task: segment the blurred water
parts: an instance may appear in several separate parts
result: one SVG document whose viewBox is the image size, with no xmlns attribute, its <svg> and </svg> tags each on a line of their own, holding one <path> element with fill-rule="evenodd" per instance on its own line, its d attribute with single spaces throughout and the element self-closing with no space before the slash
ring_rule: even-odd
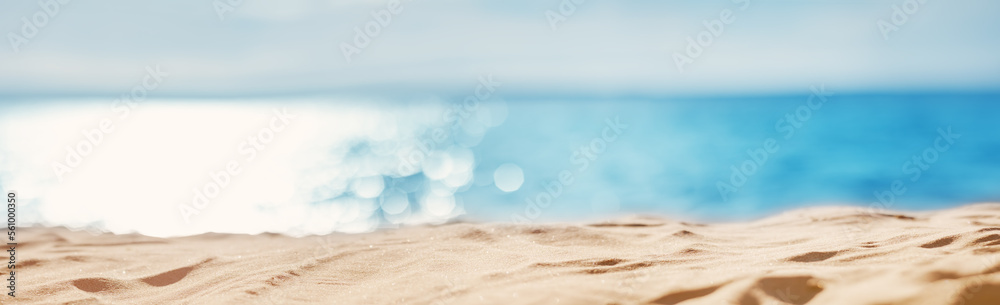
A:
<svg viewBox="0 0 1000 305">
<path fill-rule="evenodd" d="M 571 159 L 573 152 L 600 135 L 605 119 L 616 117 L 629 126 L 619 140 L 609 144 L 606 152 L 598 157 L 541 217 L 570 218 L 584 216 L 606 216 L 608 210 L 600 208 L 600 200 L 617 199 L 622 213 L 652 213 L 679 214 L 710 219 L 746 219 L 796 207 L 824 204 L 846 204 L 870 206 L 879 200 L 874 193 L 887 191 L 895 180 L 903 181 L 907 190 L 890 201 L 886 195 L 879 206 L 895 209 L 930 209 L 1000 199 L 1000 123 L 996 118 L 1000 107 L 998 95 L 835 95 L 808 115 L 797 128 L 785 118 L 807 104 L 808 95 L 777 97 L 704 99 L 681 101 L 640 100 L 624 102 L 589 102 L 513 103 L 507 124 L 492 131 L 475 152 L 484 160 L 479 169 L 488 170 L 498 162 L 514 162 L 525 168 L 525 185 L 519 193 L 505 194 L 491 190 L 468 193 L 469 202 L 504 202 L 504 209 L 493 209 L 493 205 L 466 207 L 471 214 L 507 214 L 510 206 L 523 213 L 525 198 L 546 190 L 541 185 L 565 169 L 577 170 Z M 773 139 L 777 148 L 737 191 L 722 195 L 718 182 L 731 183 L 732 168 L 752 159 L 747 150 L 761 149 L 767 139 Z M 933 147 L 940 128 L 961 135 L 947 150 L 927 155 L 938 158 L 925 169 L 907 161 Z M 922 173 L 915 181 L 915 168 Z"/>
<path fill-rule="evenodd" d="M 8 103 L 0 124 L 0 187 L 17 189 L 25 199 L 22 222 L 82 227 L 165 236 L 214 231 L 252 233 L 267 231 L 295 234 L 368 231 L 380 227 L 443 222 L 460 216 L 475 220 L 520 222 L 609 218 L 621 214 L 648 213 L 704 219 L 747 219 L 797 207 L 826 204 L 872 205 L 882 194 L 880 207 L 895 209 L 929 209 L 1000 199 L 999 123 L 996 119 L 1000 94 L 890 95 L 834 95 L 822 100 L 807 91 L 800 95 L 748 97 L 673 99 L 495 99 L 475 104 L 452 104 L 442 100 L 365 103 L 354 100 L 301 100 L 289 104 L 267 101 L 252 104 L 152 102 L 130 119 L 124 120 L 69 178 L 61 182 L 53 175 L 51 163 L 62 159 L 66 147 L 80 140 L 79 131 L 109 114 L 104 103 L 84 103 L 62 113 L 52 104 Z M 228 160 L 243 162 L 244 170 L 208 207 L 186 220 L 177 207 L 191 201 L 193 191 L 210 182 L 207 174 L 222 169 Z M 297 115 L 288 131 L 276 134 L 274 144 L 261 152 L 261 159 L 248 161 L 234 149 L 243 138 L 264 126 L 276 106 Z M 733 167 L 753 170 L 746 174 L 733 181 Z M 896 180 L 907 190 L 888 197 Z M 954 136 L 938 141 L 949 129 Z M 180 119 L 188 129 L 175 126 Z"/>
</svg>

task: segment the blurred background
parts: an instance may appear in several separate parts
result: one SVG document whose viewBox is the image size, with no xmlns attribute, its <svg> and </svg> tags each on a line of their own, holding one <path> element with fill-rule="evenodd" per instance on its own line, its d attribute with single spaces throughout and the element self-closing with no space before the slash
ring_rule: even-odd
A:
<svg viewBox="0 0 1000 305">
<path fill-rule="evenodd" d="M 0 49 L 0 188 L 19 191 L 21 223 L 173 237 L 207 232 L 312 234 L 354 232 L 455 220 L 522 222 L 598 220 L 634 213 L 710 221 L 750 219 L 805 206 L 844 205 L 910 210 L 933 209 L 1000 199 L 999 121 L 1000 75 L 999 2 L 983 0 L 937 1 L 829 1 L 725 0 L 694 3 L 685 1 L 457 1 L 435 0 L 256 1 L 90 2 L 47 0 L 0 3 L 0 29 L 7 39 Z"/>
</svg>

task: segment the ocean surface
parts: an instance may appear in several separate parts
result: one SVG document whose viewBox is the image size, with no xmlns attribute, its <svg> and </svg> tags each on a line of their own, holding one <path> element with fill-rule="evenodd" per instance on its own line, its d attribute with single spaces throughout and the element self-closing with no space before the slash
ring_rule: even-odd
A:
<svg viewBox="0 0 1000 305">
<path fill-rule="evenodd" d="M 832 94 L 817 88 L 796 95 L 694 98 L 499 98 L 463 103 L 461 98 L 434 98 L 399 101 L 321 98 L 255 101 L 152 99 L 131 107 L 108 100 L 52 99 L 41 101 L 5 97 L 0 107 L 0 187 L 19 191 L 21 225 L 54 225 L 163 236 L 195 234 L 205 232 L 315 234 L 334 232 L 355 232 L 453 220 L 524 222 L 595 220 L 636 213 L 708 221 L 752 219 L 795 208 L 822 205 L 850 205 L 905 210 L 927 210 L 1000 199 L 1000 94 L 972 93 L 910 94 Z M 92 149 L 71 167 L 67 155 L 79 150 L 81 141 L 90 141 Z M 115 129 L 102 134 L 100 142 L 89 140 L 104 119 Z M 221 174 L 234 161 L 240 172 Z M 256 147 L 246 139 L 268 140 Z M 199 201 L 207 190 L 216 196 Z"/>
</svg>

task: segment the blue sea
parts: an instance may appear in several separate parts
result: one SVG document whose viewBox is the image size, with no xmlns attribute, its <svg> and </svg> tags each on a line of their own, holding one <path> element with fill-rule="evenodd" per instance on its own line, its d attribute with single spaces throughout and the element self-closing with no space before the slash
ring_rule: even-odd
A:
<svg viewBox="0 0 1000 305">
<path fill-rule="evenodd" d="M 808 96 L 797 96 L 669 100 L 522 102 L 512 104 L 507 124 L 494 129 L 476 149 L 487 169 L 497 162 L 514 162 L 530 170 L 523 189 L 517 193 L 469 192 L 470 201 L 499 202 L 495 205 L 468 206 L 471 215 L 494 215 L 523 207 L 530 193 L 544 192 L 543 184 L 564 169 L 578 170 L 572 159 L 573 152 L 599 135 L 609 117 L 618 119 L 629 128 L 598 157 L 550 208 L 553 217 L 606 217 L 599 201 L 609 197 L 620 203 L 616 213 L 646 213 L 689 216 L 706 219 L 745 219 L 765 216 L 785 210 L 814 205 L 848 205 L 909 210 L 934 209 L 1000 199 L 1000 122 L 995 118 L 1000 111 L 1000 96 L 987 94 L 893 95 L 833 95 L 816 110 L 809 106 Z M 891 198 L 885 194 L 897 180 L 905 184 L 906 191 Z M 943 132 L 952 133 L 953 141 L 937 141 Z M 769 143 L 765 161 L 759 152 Z"/>
<path fill-rule="evenodd" d="M 107 100 L 48 99 L 43 101 L 9 98 L 0 108 L 0 187 L 19 191 L 22 223 L 170 236 L 209 232 L 313 234 L 366 231 L 456 220 L 515 222 L 590 221 L 640 213 L 701 221 L 749 220 L 791 209 L 822 205 L 849 205 L 904 210 L 938 209 L 979 202 L 1000 201 L 1000 93 L 849 94 L 814 90 L 779 96 L 560 98 L 496 97 L 473 103 L 455 97 L 400 100 L 313 97 L 276 101 L 154 99 L 130 106 Z M 66 159 L 87 140 L 92 146 L 75 166 Z M 92 141 L 103 120 L 111 122 L 113 130 Z M 239 170 L 226 172 L 233 163 Z"/>
</svg>

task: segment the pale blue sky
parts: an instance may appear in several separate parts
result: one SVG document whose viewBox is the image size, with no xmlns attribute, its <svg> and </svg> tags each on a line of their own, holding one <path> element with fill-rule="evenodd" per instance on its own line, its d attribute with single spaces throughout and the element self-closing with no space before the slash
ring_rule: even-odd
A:
<svg viewBox="0 0 1000 305">
<path fill-rule="evenodd" d="M 906 1 L 801 1 L 753 0 L 745 11 L 730 1 L 585 1 L 554 32 L 546 19 L 546 10 L 558 10 L 561 1 L 488 1 L 403 0 L 401 12 L 348 64 L 339 45 L 355 38 L 354 28 L 373 20 L 369 12 L 386 8 L 388 1 L 352 0 L 330 1 L 245 1 L 221 21 L 210 0 L 183 0 L 164 2 L 112 0 L 69 2 L 14 53 L 10 35 L 22 35 L 22 19 L 43 11 L 35 1 L 4 1 L 0 6 L 0 31 L 6 38 L 0 47 L 0 95 L 119 94 L 139 82 L 147 65 L 159 65 L 171 75 L 156 94 L 182 96 L 249 96 L 261 94 L 350 93 L 376 94 L 420 92 L 464 94 L 480 75 L 493 74 L 503 81 L 507 95 L 644 95 L 743 93 L 798 91 L 821 82 L 844 91 L 955 90 L 994 90 L 1000 85 L 1000 42 L 995 30 L 1000 29 L 1000 2 L 984 0 L 927 1 L 885 40 L 876 22 L 890 19 L 894 7 Z M 715 18 L 725 9 L 733 10 L 736 19 L 681 74 L 671 55 L 685 50 L 686 40 L 705 29 L 701 22 Z"/>
</svg>

